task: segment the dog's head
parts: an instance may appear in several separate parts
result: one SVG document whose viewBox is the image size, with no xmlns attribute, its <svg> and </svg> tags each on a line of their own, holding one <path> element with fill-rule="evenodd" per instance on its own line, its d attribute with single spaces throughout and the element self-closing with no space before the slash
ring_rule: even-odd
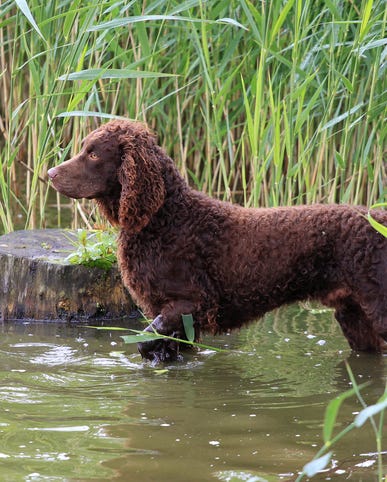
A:
<svg viewBox="0 0 387 482">
<path fill-rule="evenodd" d="M 158 154 L 155 137 L 145 125 L 139 122 L 123 121 L 119 120 L 107 123 L 89 134 L 83 141 L 81 151 L 71 159 L 48 171 L 48 175 L 55 189 L 68 197 L 78 199 L 82 198 L 96 199 L 111 222 L 117 223 L 128 230 L 138 232 L 148 223 L 150 218 L 160 207 L 164 200 L 165 191 L 162 173 L 162 160 Z"/>
</svg>

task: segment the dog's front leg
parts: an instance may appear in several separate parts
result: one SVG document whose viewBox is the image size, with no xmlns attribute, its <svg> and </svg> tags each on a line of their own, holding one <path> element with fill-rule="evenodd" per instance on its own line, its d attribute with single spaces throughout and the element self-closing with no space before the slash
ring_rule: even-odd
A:
<svg viewBox="0 0 387 482">
<path fill-rule="evenodd" d="M 155 339 L 157 340 L 138 343 L 138 349 L 142 357 L 151 361 L 155 365 L 161 362 L 178 361 L 182 358 L 179 352 L 179 343 L 173 340 L 163 339 Z M 176 336 L 175 333 L 168 333 L 168 325 L 162 315 L 160 313 L 144 331 L 145 332 L 161 334 L 161 335 Z"/>
<path fill-rule="evenodd" d="M 144 331 L 151 333 L 155 333 L 181 339 L 186 339 L 182 318 L 181 314 L 192 314 L 194 306 L 180 303 L 179 306 L 168 307 L 162 311 Z M 153 341 L 138 343 L 138 349 L 142 357 L 149 360 L 154 364 L 161 362 L 166 362 L 181 361 L 182 357 L 180 350 L 180 344 L 178 341 L 166 339 L 157 339 Z M 197 330 L 196 328 L 198 338 L 198 327 Z M 190 346 L 184 344 L 185 347 Z"/>
</svg>

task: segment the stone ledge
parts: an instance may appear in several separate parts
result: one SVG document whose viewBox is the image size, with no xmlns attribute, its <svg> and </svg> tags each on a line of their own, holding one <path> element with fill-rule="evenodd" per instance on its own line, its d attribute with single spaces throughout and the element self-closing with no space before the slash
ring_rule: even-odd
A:
<svg viewBox="0 0 387 482">
<path fill-rule="evenodd" d="M 57 229 L 15 231 L 0 237 L 0 321 L 19 319 L 47 320 L 86 321 L 92 319 L 106 319 L 119 318 L 130 315 L 135 306 L 121 281 L 118 268 L 114 267 L 108 271 L 101 269 L 68 264 L 65 259 L 74 248 L 70 238 L 76 239 L 75 232 Z"/>
</svg>

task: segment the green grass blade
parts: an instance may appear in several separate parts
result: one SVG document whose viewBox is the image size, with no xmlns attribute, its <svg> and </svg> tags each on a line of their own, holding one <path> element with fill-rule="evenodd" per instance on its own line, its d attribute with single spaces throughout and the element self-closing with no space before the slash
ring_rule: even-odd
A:
<svg viewBox="0 0 387 482">
<path fill-rule="evenodd" d="M 362 19 L 360 27 L 360 30 L 359 41 L 362 41 L 365 35 L 369 28 L 369 22 L 372 10 L 373 4 L 373 0 L 368 0 L 365 5 L 361 18 Z"/>
<path fill-rule="evenodd" d="M 127 117 L 101 112 L 88 111 L 80 110 L 81 111 L 76 110 L 74 111 L 70 111 L 59 113 L 56 117 L 60 118 L 67 117 L 94 117 L 108 119 L 120 119 L 127 120 Z"/>
<path fill-rule="evenodd" d="M 143 334 L 130 335 L 126 335 L 120 336 L 126 344 L 134 344 L 142 342 L 147 342 L 165 338 L 163 335 L 159 335 L 155 333 L 141 333 Z"/>
<path fill-rule="evenodd" d="M 188 340 L 189 341 L 193 342 L 195 338 L 195 335 L 194 322 L 192 314 L 182 314 L 182 317 L 185 333 Z"/>
<path fill-rule="evenodd" d="M 15 0 L 15 2 L 19 8 L 28 20 L 34 29 L 42 39 L 42 40 L 46 41 L 36 22 L 26 1 L 24 0 Z"/>
<path fill-rule="evenodd" d="M 295 0 L 287 0 L 289 1 L 285 2 L 284 6 L 281 10 L 281 12 L 270 31 L 270 44 L 273 43 L 275 38 L 283 24 L 286 18 L 294 4 Z"/>
<path fill-rule="evenodd" d="M 303 471 L 308 477 L 312 477 L 322 470 L 325 469 L 329 462 L 332 456 L 333 452 L 328 452 L 328 453 L 308 463 L 303 467 Z"/>
<path fill-rule="evenodd" d="M 60 76 L 58 80 L 67 80 L 71 81 L 82 80 L 113 79 L 128 79 L 151 78 L 175 77 L 175 74 L 162 73 L 160 72 L 143 71 L 127 69 L 101 69 L 97 68 L 95 69 L 91 69 L 74 72 Z"/>
<path fill-rule="evenodd" d="M 372 217 L 370 213 L 368 213 L 367 216 L 367 218 L 369 222 L 373 228 L 384 236 L 387 237 L 387 226 L 385 226 L 382 224 L 378 222 Z"/>
<path fill-rule="evenodd" d="M 348 398 L 356 394 L 356 389 L 352 388 L 330 401 L 326 409 L 323 428 L 323 437 L 325 445 L 328 446 L 330 444 L 335 423 L 337 418 L 338 412 L 343 402 Z"/>
<path fill-rule="evenodd" d="M 88 29 L 89 32 L 100 30 L 105 30 L 129 25 L 141 22 L 146 22 L 173 21 L 195 23 L 201 23 L 205 22 L 210 24 L 213 23 L 220 23 L 229 25 L 247 30 L 245 26 L 236 20 L 229 18 L 222 18 L 214 20 L 204 20 L 193 17 L 189 17 L 174 15 L 143 15 L 139 16 L 133 16 L 124 18 L 116 19 L 93 26 Z"/>
<path fill-rule="evenodd" d="M 387 393 L 385 393 L 379 400 L 376 404 L 368 406 L 361 411 L 356 417 L 354 421 L 356 427 L 362 427 L 366 421 L 375 415 L 380 413 L 387 408 Z"/>
</svg>

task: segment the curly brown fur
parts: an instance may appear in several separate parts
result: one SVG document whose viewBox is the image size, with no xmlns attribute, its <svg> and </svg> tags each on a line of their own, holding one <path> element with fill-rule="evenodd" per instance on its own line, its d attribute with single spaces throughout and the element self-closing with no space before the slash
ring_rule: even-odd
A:
<svg viewBox="0 0 387 482">
<path fill-rule="evenodd" d="M 335 315 L 351 347 L 356 350 L 383 351 L 387 338 L 387 240 L 373 229 L 365 218 L 366 208 L 343 205 L 317 205 L 293 207 L 250 209 L 215 200 L 190 188 L 180 175 L 172 161 L 156 143 L 155 138 L 144 124 L 127 121 L 113 121 L 99 128 L 86 137 L 81 152 L 72 159 L 49 171 L 49 176 L 58 191 L 70 197 L 96 199 L 102 211 L 111 222 L 120 226 L 118 257 L 123 281 L 134 299 L 149 317 L 155 318 L 153 327 L 162 334 L 184 337 L 181 314 L 193 313 L 197 338 L 203 330 L 218 332 L 238 327 L 281 305 L 307 299 L 315 299 L 335 309 Z M 155 360 L 175 359 L 179 356 L 177 344 L 157 341 L 139 344 L 143 357 Z M 387 224 L 387 213 L 378 209 L 373 216 L 381 223 Z"/>
</svg>

